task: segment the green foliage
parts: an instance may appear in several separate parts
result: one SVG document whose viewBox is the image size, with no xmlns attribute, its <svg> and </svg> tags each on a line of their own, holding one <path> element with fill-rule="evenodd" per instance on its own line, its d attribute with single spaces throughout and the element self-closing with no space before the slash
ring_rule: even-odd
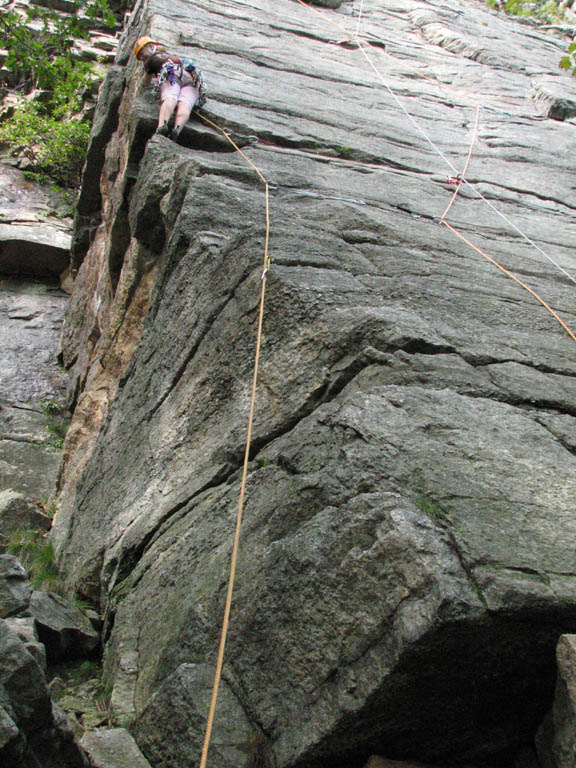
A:
<svg viewBox="0 0 576 768">
<path fill-rule="evenodd" d="M 572 42 L 569 46 L 567 50 L 566 55 L 561 59 L 560 63 L 560 67 L 565 70 L 576 76 L 576 42 Z"/>
<path fill-rule="evenodd" d="M 3 46 L 7 51 L 5 65 L 17 82 L 17 90 L 24 92 L 39 91 L 43 99 L 32 102 L 24 101 L 0 128 L 0 142 L 8 143 L 13 154 L 23 153 L 31 163 L 35 171 L 65 187 L 78 187 L 85 155 L 89 131 L 89 124 L 70 117 L 81 110 L 84 98 L 95 75 L 93 65 L 79 59 L 72 51 L 73 40 L 80 38 L 87 39 L 90 26 L 96 18 L 103 19 L 108 26 L 114 26 L 115 20 L 106 0 L 76 0 L 73 13 L 63 14 L 51 9 L 32 7 L 26 8 L 24 16 L 14 11 L 5 12 L 0 18 Z"/>
<path fill-rule="evenodd" d="M 556 0 L 535 0 L 531 2 L 528 0 L 505 0 L 501 3 L 500 0 L 486 0 L 486 4 L 493 9 L 503 8 L 506 13 L 515 16 L 535 19 L 535 20 L 545 24 L 553 24 L 563 21 L 565 13 Z M 558 66 L 576 76 L 576 42 L 572 42 L 568 47 L 566 53 L 561 59 Z"/>
<path fill-rule="evenodd" d="M 0 126 L 0 141 L 9 144 L 13 153 L 23 152 L 37 170 L 42 172 L 46 177 L 55 181 L 63 187 L 77 187 L 80 182 L 81 173 L 85 158 L 90 126 L 75 119 L 66 121 L 42 113 L 41 109 L 34 103 L 28 103 L 15 112 L 13 117 Z"/>
<path fill-rule="evenodd" d="M 33 530 L 16 529 L 8 536 L 7 551 L 19 558 L 29 573 L 31 583 L 34 588 L 55 589 L 59 586 L 59 574 L 55 559 L 55 555 L 52 543 L 43 533 Z"/>
<path fill-rule="evenodd" d="M 130 731 L 130 728 L 133 724 L 135 720 L 135 715 L 121 714 L 113 718 L 113 723 L 115 727 L 123 728 Z"/>
<path fill-rule="evenodd" d="M 422 494 L 415 498 L 414 502 L 416 507 L 426 514 L 436 525 L 440 525 L 442 521 L 442 510 L 438 503 L 432 499 Z"/>
<path fill-rule="evenodd" d="M 48 423 L 47 428 L 50 434 L 50 437 L 48 442 L 50 446 L 60 450 L 63 446 L 67 428 L 66 424 L 59 422 Z"/>
<path fill-rule="evenodd" d="M 113 27 L 115 20 L 106 0 L 79 0 L 74 7 L 74 13 L 66 14 L 36 6 L 25 8 L 25 17 L 14 11 L 3 14 L 0 18 L 3 34 L 3 44 L 7 51 L 5 66 L 17 77 L 20 90 L 39 89 L 50 93 L 49 106 L 61 116 L 70 114 L 81 106 L 81 95 L 91 82 L 92 65 L 73 57 L 71 50 L 74 39 L 88 39 L 90 26 L 97 17 L 103 19 L 108 26 Z"/>
<path fill-rule="evenodd" d="M 97 678 L 99 679 L 101 674 L 101 667 L 97 662 L 89 660 L 85 660 L 72 670 L 72 676 L 75 683 L 85 682 L 89 680 Z"/>
<path fill-rule="evenodd" d="M 552 23 L 562 19 L 563 13 L 554 0 L 536 0 L 532 2 L 529 0 L 505 0 L 503 6 L 506 13 L 513 16 L 534 18 L 544 23 Z"/>
<path fill-rule="evenodd" d="M 50 435 L 47 444 L 56 449 L 62 449 L 67 429 L 67 425 L 60 417 L 62 411 L 59 405 L 54 401 L 44 401 L 41 405 L 42 410 L 46 418 L 46 428 Z"/>
<path fill-rule="evenodd" d="M 52 400 L 44 401 L 40 404 L 42 411 L 47 418 L 51 418 L 54 416 L 59 414 L 61 410 L 60 406 L 56 402 Z"/>
<path fill-rule="evenodd" d="M 56 501 L 51 500 L 44 508 L 47 515 L 53 520 L 57 511 Z"/>
<path fill-rule="evenodd" d="M 339 146 L 336 151 L 339 157 L 346 159 L 351 159 L 353 154 L 351 147 L 349 145 Z"/>
</svg>

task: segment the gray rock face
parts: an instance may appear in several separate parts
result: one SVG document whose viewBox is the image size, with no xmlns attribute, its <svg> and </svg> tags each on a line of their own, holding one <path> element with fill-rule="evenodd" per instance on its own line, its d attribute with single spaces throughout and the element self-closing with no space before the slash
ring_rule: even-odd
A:
<svg viewBox="0 0 576 768">
<path fill-rule="evenodd" d="M 0 416 L 0 490 L 21 493 L 32 503 L 47 497 L 54 487 L 60 456 L 51 446 L 46 417 L 42 410 L 42 403 L 49 401 L 63 404 L 65 392 L 65 377 L 58 365 L 56 357 L 62 322 L 69 297 L 53 285 L 8 279 L 0 279 Z"/>
<path fill-rule="evenodd" d="M 540 755 L 542 765 L 546 768 L 567 768 L 574 765 L 576 761 L 576 680 L 575 676 L 576 650 L 576 637 L 572 635 L 565 635 L 560 638 L 557 649 L 558 672 L 553 709 L 553 716 L 549 725 L 550 731 L 548 743 L 544 743 Z"/>
<path fill-rule="evenodd" d="M 0 283 L 0 331 L 2 335 L 0 375 L 0 399 L 10 402 L 25 402 L 57 399 L 65 389 L 64 378 L 56 363 L 58 339 L 68 299 L 64 293 L 55 287 L 41 283 L 34 284 L 21 281 L 2 279 Z"/>
<path fill-rule="evenodd" d="M 49 516 L 43 513 L 36 504 L 29 501 L 24 496 L 9 489 L 4 491 L 0 491 L 0 553 L 4 552 L 10 535 L 14 531 L 30 529 L 47 532 L 52 524 Z"/>
<path fill-rule="evenodd" d="M 553 696 L 556 639 L 575 630 L 576 343 L 532 295 L 438 223 L 455 187 L 445 179 L 463 169 L 473 136 L 477 103 L 482 105 L 468 176 L 448 220 L 544 299 L 573 331 L 576 324 L 576 229 L 569 171 L 575 128 L 568 112 L 552 114 L 551 104 L 571 97 L 572 81 L 556 70 L 564 41 L 471 3 L 364 2 L 361 30 L 375 45 L 366 54 L 396 95 L 394 99 L 357 47 L 338 43 L 358 24 L 348 4 L 325 17 L 293 2 L 191 5 L 147 1 L 136 8 L 100 111 L 96 141 L 109 138 L 98 195 L 88 185 L 83 193 L 86 220 L 103 226 L 76 239 L 78 275 L 61 349 L 79 405 L 71 429 L 82 438 L 61 469 L 54 538 L 69 587 L 100 602 L 107 613 L 106 675 L 114 685 L 112 704 L 117 713 L 135 717 L 134 732 L 148 759 L 159 768 L 198 760 L 205 685 L 190 670 L 213 666 L 224 602 L 247 419 L 262 268 L 265 210 L 262 184 L 251 168 L 200 121 L 188 124 L 180 146 L 152 135 L 157 107 L 142 90 L 128 47 L 143 32 L 196 59 L 209 78 L 209 117 L 246 140 L 244 151 L 270 182 L 271 256 L 245 516 L 224 675 L 228 693 L 215 728 L 227 744 L 261 743 L 261 758 L 280 768 L 361 766 L 373 755 L 422 763 L 507 765 L 527 749 Z M 219 752 L 222 765 L 242 765 L 238 755 Z M 529 236 L 534 249 L 490 204 Z M 244 724 L 228 739 L 229 724 Z"/>
<path fill-rule="evenodd" d="M 27 575 L 26 571 L 18 559 L 11 555 L 0 555 L 0 618 L 4 618 L 22 613 L 29 605 L 32 591 L 26 580 Z"/>
<path fill-rule="evenodd" d="M 27 651 L 33 656 L 44 671 L 46 670 L 46 650 L 44 645 L 40 642 L 35 620 L 30 617 L 14 617 L 16 618 L 6 619 L 6 624 L 10 630 L 16 634 L 24 644 Z"/>
<path fill-rule="evenodd" d="M 21 276 L 47 276 L 58 277 L 68 266 L 71 240 L 70 235 L 58 228 L 47 225 L 25 226 L 13 224 L 0 224 L 0 273 Z"/>
<path fill-rule="evenodd" d="M 85 734 L 81 741 L 81 745 L 88 755 L 93 768 L 150 768 L 149 762 L 144 758 L 135 741 L 127 730 L 120 728 L 106 730 L 96 730 Z"/>
<path fill-rule="evenodd" d="M 34 591 L 31 596 L 28 612 L 34 619 L 38 630 L 39 638 L 45 647 L 48 661 L 52 663 L 65 659 L 88 656 L 98 646 L 99 634 L 93 628 L 86 616 L 77 608 L 56 594 L 47 592 Z"/>
<path fill-rule="evenodd" d="M 0 756 L 2 764 L 14 768 L 29 768 L 40 764 L 46 768 L 87 768 L 88 764 L 83 754 L 73 740 L 73 735 L 63 715 L 52 705 L 42 669 L 17 635 L 8 628 L 5 621 L 0 620 Z"/>
<path fill-rule="evenodd" d="M 134 730 L 137 739 L 156 768 L 187 764 L 190 746 L 194 754 L 201 752 L 206 714 L 208 710 L 212 691 L 213 671 L 208 665 L 182 664 L 160 686 L 148 702 Z M 263 741 L 262 737 L 254 728 L 242 710 L 241 704 L 226 681 L 222 681 L 219 691 L 219 717 L 211 742 L 211 762 L 226 768 L 245 764 L 250 756 L 256 756 Z M 166 739 L 165 728 L 160 722 L 162 712 L 173 712 L 169 728 L 174 737 Z"/>
</svg>

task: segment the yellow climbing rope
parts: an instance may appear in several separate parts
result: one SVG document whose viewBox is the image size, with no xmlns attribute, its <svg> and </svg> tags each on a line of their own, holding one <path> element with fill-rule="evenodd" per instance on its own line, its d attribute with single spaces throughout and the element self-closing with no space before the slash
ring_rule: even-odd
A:
<svg viewBox="0 0 576 768">
<path fill-rule="evenodd" d="M 265 235 L 263 269 L 261 280 L 261 286 L 255 355 L 252 382 L 252 386 L 242 473 L 233 545 L 231 557 L 227 592 L 212 692 L 200 763 L 200 768 L 205 768 L 207 761 L 224 658 L 231 608 L 239 548 L 247 474 L 253 423 L 264 312 L 265 300 L 266 279 L 271 260 L 268 252 L 270 228 L 269 201 L 269 188 L 266 179 L 257 167 L 238 146 L 226 131 L 202 114 L 198 113 L 200 118 L 224 135 L 227 139 L 255 171 L 265 186 Z"/>
<path fill-rule="evenodd" d="M 271 260 L 268 252 L 270 235 L 269 186 L 261 171 L 240 148 L 225 130 L 201 113 L 197 113 L 199 118 L 222 134 L 253 169 L 264 184 L 265 192 L 265 238 L 256 345 L 249 412 L 242 473 L 230 567 L 226 599 L 212 692 L 200 763 L 200 768 L 206 767 L 213 726 L 219 687 L 221 680 L 238 556 L 249 458 L 253 425 L 265 301 L 266 279 Z M 550 312 L 575 342 L 576 336 L 567 325 L 542 297 L 529 286 L 474 244 L 446 220 L 463 182 L 467 184 L 466 175 L 471 158 L 474 144 L 478 132 L 479 112 L 478 106 L 472 142 L 463 172 L 456 178 L 457 187 L 449 203 L 440 220 L 453 234 L 486 259 L 526 290 Z M 347 29 L 327 16 L 324 12 L 312 7 L 303 0 L 297 0 L 300 4 L 327 19 L 330 24 L 349 36 Z M 401 62 L 424 79 L 433 81 L 446 88 L 445 84 Z M 371 48 L 376 48 L 365 39 L 364 43 Z M 431 144 L 435 146 L 426 134 L 419 128 Z M 359 42 L 358 32 L 353 36 Z M 442 158 L 445 159 L 441 152 L 437 150 Z M 390 59 L 394 57 L 386 52 Z"/>
</svg>

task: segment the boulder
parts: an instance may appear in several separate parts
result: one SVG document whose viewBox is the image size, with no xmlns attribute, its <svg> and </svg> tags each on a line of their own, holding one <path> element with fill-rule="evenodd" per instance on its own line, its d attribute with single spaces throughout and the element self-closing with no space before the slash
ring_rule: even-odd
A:
<svg viewBox="0 0 576 768">
<path fill-rule="evenodd" d="M 40 643 L 35 620 L 32 618 L 20 617 L 22 618 L 15 617 L 6 619 L 6 624 L 10 630 L 16 634 L 24 644 L 27 651 L 33 656 L 44 671 L 46 670 L 46 650 L 43 644 Z"/>
<path fill-rule="evenodd" d="M 42 511 L 37 503 L 29 500 L 22 494 L 16 492 L 11 489 L 0 491 L 0 553 L 4 552 L 11 532 L 18 530 L 36 530 L 45 532 L 49 530 L 51 523 L 51 518 Z"/>
<path fill-rule="evenodd" d="M 46 650 L 47 659 L 49 664 L 59 661 L 88 656 L 99 646 L 99 635 L 83 612 L 63 597 L 51 592 L 34 591 L 31 596 L 27 614 L 35 620 L 39 637 Z"/>
<path fill-rule="evenodd" d="M 26 741 L 15 722 L 16 717 L 7 692 L 4 686 L 0 684 L 0 755 L 3 759 L 5 765 L 13 766 L 17 768 L 25 764 L 24 759 L 27 749 Z"/>
<path fill-rule="evenodd" d="M 538 742 L 540 762 L 544 768 L 572 768 L 576 763 L 576 635 L 563 635 L 559 640 L 556 652 L 558 667 L 558 674 L 552 711 L 541 727 Z"/>
<path fill-rule="evenodd" d="M 7 275 L 43 277 L 58 277 L 63 270 L 68 266 L 71 240 L 71 236 L 56 227 L 45 224 L 26 226 L 14 224 L 0 224 L 0 273 Z"/>
<path fill-rule="evenodd" d="M 185 765 L 189 759 L 191 745 L 194 754 L 200 754 L 204 732 L 204 721 L 209 707 L 212 690 L 213 671 L 208 665 L 182 664 L 163 683 L 149 700 L 141 717 L 132 727 L 136 739 L 155 768 L 167 768 L 174 765 Z M 211 738 L 211 758 L 215 764 L 224 768 L 234 768 L 245 763 L 250 756 L 264 755 L 265 740 L 253 727 L 243 711 L 229 684 L 222 679 L 219 689 L 219 715 Z M 163 727 L 158 727 L 162 712 L 171 712 L 171 729 L 173 736 L 166 740 Z"/>
<path fill-rule="evenodd" d="M 0 620 L 0 755 L 4 764 L 16 768 L 29 768 L 40 764 L 45 768 L 87 768 L 88 764 L 83 754 L 74 741 L 69 723 L 60 711 L 53 707 L 42 669 L 16 634 L 10 630 L 5 621 Z"/>
<path fill-rule="evenodd" d="M 27 609 L 31 599 L 32 591 L 26 580 L 27 573 L 21 562 L 15 556 L 5 554 L 0 556 L 0 618 L 5 618 L 9 616 L 14 616 L 22 613 Z"/>
<path fill-rule="evenodd" d="M 89 757 L 92 768 L 150 768 L 150 764 L 143 755 L 131 734 L 125 728 L 116 728 L 112 729 L 98 729 L 86 732 L 80 742 L 81 746 Z"/>
</svg>

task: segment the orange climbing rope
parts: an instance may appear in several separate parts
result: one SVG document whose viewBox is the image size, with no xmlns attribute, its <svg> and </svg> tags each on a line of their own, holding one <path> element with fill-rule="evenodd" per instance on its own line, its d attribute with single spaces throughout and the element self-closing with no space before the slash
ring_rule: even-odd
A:
<svg viewBox="0 0 576 768">
<path fill-rule="evenodd" d="M 555 318 L 566 331 L 573 340 L 576 341 L 576 336 L 570 328 L 540 295 L 518 277 L 504 267 L 498 262 L 487 254 L 481 249 L 475 245 L 459 231 L 443 219 L 440 221 L 454 234 L 475 251 L 489 261 L 509 277 L 516 282 L 535 297 Z"/>
<path fill-rule="evenodd" d="M 441 218 L 442 222 L 445 219 L 449 212 L 458 195 L 460 188 L 464 182 L 470 163 L 475 142 L 478 134 L 478 129 L 480 109 L 478 105 L 476 112 L 475 124 L 474 126 L 472 139 L 466 162 L 463 171 L 456 178 L 456 188 L 450 201 Z"/>
<path fill-rule="evenodd" d="M 265 211 L 266 219 L 263 270 L 261 280 L 261 289 L 251 395 L 242 474 L 230 568 L 226 599 L 212 693 L 201 757 L 200 768 L 205 768 L 207 761 L 222 670 L 229 623 L 239 548 L 241 526 L 242 522 L 248 465 L 253 423 L 264 312 L 266 279 L 271 260 L 268 252 L 270 227 L 269 204 L 269 188 L 266 179 L 256 166 L 237 145 L 226 131 L 210 120 L 205 115 L 198 113 L 199 117 L 224 135 L 227 139 L 255 171 L 265 186 Z"/>
<path fill-rule="evenodd" d="M 265 209 L 266 223 L 263 267 L 251 395 L 241 482 L 238 504 L 234 539 L 231 556 L 229 578 L 211 699 L 199 768 L 205 768 L 208 756 L 219 688 L 221 680 L 238 556 L 249 458 L 253 425 L 265 301 L 266 278 L 271 260 L 268 252 L 270 228 L 269 203 L 269 186 L 263 174 L 233 140 L 226 131 L 202 114 L 197 112 L 199 118 L 220 132 L 253 169 L 264 184 L 265 190 Z M 445 219 L 449 213 L 463 183 L 468 184 L 466 177 L 478 131 L 479 105 L 477 109 L 472 142 L 463 171 L 454 179 L 457 185 L 454 193 L 440 220 L 453 234 L 486 259 L 526 290 L 550 312 L 575 342 L 576 336 L 568 326 L 540 295 L 515 275 L 474 244 Z M 330 24 L 349 36 L 347 29 L 329 17 L 324 12 L 312 7 L 303 0 L 297 0 L 301 5 L 327 19 Z M 400 63 L 423 78 L 446 88 L 446 85 L 412 67 L 404 62 Z M 417 126 L 420 131 L 447 163 L 455 170 L 452 165 L 437 148 L 421 128 Z M 367 56 L 360 43 L 357 29 L 354 38 L 363 54 Z M 369 48 L 377 49 L 368 40 L 363 41 Z M 387 52 L 383 52 L 391 58 L 398 60 Z M 387 88 L 391 92 L 390 88 L 381 78 Z M 526 240 L 530 240 L 518 230 Z M 410 119 L 416 124 L 413 118 L 409 115 Z M 476 193 L 487 202 L 481 194 Z"/>
<path fill-rule="evenodd" d="M 477 108 L 476 117 L 472 140 L 465 165 L 462 172 L 456 179 L 457 186 L 447 207 L 440 220 L 453 234 L 459 238 L 475 251 L 481 255 L 535 297 L 553 316 L 566 331 L 575 342 L 576 336 L 569 327 L 541 296 L 523 281 L 478 247 L 476 246 L 458 230 L 447 222 L 446 218 L 450 210 L 458 195 L 460 188 L 465 181 L 478 131 L 479 113 L 479 108 Z"/>
<path fill-rule="evenodd" d="M 483 200 L 496 214 L 502 218 L 525 240 L 539 252 L 570 280 L 576 283 L 576 279 L 562 267 L 493 205 L 483 194 L 467 181 L 465 176 L 469 163 L 472 151 L 471 146 L 464 173 L 457 175 L 455 179 L 457 186 L 454 194 L 441 220 L 452 232 L 531 293 L 558 321 L 575 341 L 576 337 L 567 325 L 535 291 L 472 243 L 450 224 L 445 219 L 457 195 L 462 184 L 466 184 L 476 196 Z M 360 51 L 365 57 L 369 64 L 400 108 L 416 128 L 428 142 L 445 163 L 456 173 L 456 169 L 403 105 L 400 101 L 367 55 L 362 43 L 371 48 L 375 48 L 369 41 L 360 39 L 357 28 L 354 38 Z M 311 11 L 323 17 L 328 23 L 349 35 L 347 29 L 329 17 L 327 13 L 311 6 L 304 0 L 296 0 L 302 5 Z M 432 80 L 442 86 L 447 87 L 438 81 L 407 65 L 411 70 L 425 79 Z M 477 134 L 478 112 L 477 108 L 476 122 L 473 143 Z"/>
<path fill-rule="evenodd" d="M 365 40 L 363 42 L 356 32 L 354 39 L 358 48 L 401 111 L 403 111 L 407 118 L 430 145 L 434 151 L 448 166 L 454 173 L 458 173 L 455 167 L 405 107 L 401 101 L 383 77 L 366 52 L 365 46 L 374 49 L 375 47 Z M 576 284 L 576 279 L 562 267 L 530 238 L 512 221 L 504 214 L 473 185 L 462 177 L 462 183 L 466 184 L 474 195 L 481 199 L 489 208 L 501 218 L 525 240 L 569 279 Z M 302 5 L 311 11 L 320 15 L 329 23 L 344 31 L 349 32 L 339 24 L 335 22 L 324 12 L 312 7 L 304 0 L 296 0 Z M 410 67 L 407 67 L 423 78 L 430 80 L 445 88 L 445 84 L 439 82 Z M 453 93 L 456 89 L 450 89 Z"/>
</svg>

